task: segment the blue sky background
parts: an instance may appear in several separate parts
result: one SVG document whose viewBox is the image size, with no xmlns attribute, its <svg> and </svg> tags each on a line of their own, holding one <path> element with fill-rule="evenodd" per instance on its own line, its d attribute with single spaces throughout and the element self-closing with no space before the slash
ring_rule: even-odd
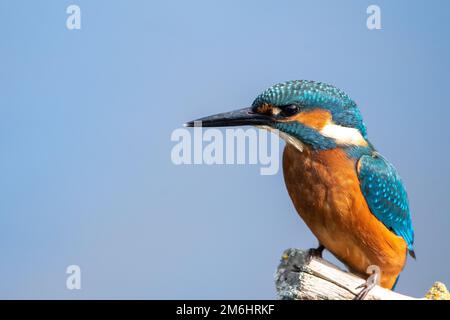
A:
<svg viewBox="0 0 450 320">
<path fill-rule="evenodd" d="M 258 93 L 274 83 L 294 79 L 311 79 L 331 83 L 345 90 L 360 105 L 372 143 L 397 167 L 408 189 L 416 235 L 417 261 L 409 260 L 398 286 L 398 292 L 421 297 L 436 279 L 450 284 L 450 212 L 449 191 L 450 49 L 450 1 L 443 1 L 62 1 L 32 1 L 0 0 L 0 255 L 0 298 L 275 298 L 273 275 L 283 250 L 290 247 L 309 248 L 317 242 L 297 215 L 287 194 L 281 172 L 274 176 L 260 176 L 258 166 L 174 166 L 170 158 L 172 131 L 189 119 L 249 105 Z M 366 6 L 375 3 L 382 9 L 382 31 L 369 31 L 366 27 Z M 69 291 L 65 288 L 67 265 L 78 264 L 82 271 L 82 290 Z M 72 3 L 81 6 L 82 30 L 66 30 L 66 7 Z"/>
</svg>

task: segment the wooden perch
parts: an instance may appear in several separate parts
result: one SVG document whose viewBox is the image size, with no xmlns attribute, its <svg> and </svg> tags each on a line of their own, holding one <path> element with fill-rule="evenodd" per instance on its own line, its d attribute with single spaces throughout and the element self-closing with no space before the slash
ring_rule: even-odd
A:
<svg viewBox="0 0 450 320">
<path fill-rule="evenodd" d="M 296 300 L 349 300 L 354 299 L 361 289 L 356 288 L 365 282 L 365 279 L 360 278 L 348 272 L 342 270 L 328 262 L 320 258 L 313 257 L 309 258 L 307 252 L 297 249 L 287 249 L 283 254 L 280 265 L 278 267 L 276 275 L 276 287 L 278 295 L 280 299 Z M 369 293 L 365 299 L 368 300 L 412 300 L 419 299 L 397 293 L 379 286 L 375 286 Z M 437 281 L 427 294 L 425 298 L 436 300 L 448 300 L 450 296 L 444 285 Z"/>
</svg>

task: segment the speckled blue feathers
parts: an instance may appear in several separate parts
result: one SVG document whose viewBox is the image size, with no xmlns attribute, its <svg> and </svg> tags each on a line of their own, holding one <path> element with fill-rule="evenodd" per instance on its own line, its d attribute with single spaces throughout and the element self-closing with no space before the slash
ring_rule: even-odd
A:
<svg viewBox="0 0 450 320">
<path fill-rule="evenodd" d="M 329 110 L 333 116 L 333 121 L 337 124 L 347 127 L 357 128 L 366 139 L 367 133 L 360 112 L 355 102 L 344 92 L 331 85 L 315 81 L 301 80 L 295 80 L 277 84 L 269 88 L 259 95 L 253 103 L 253 108 L 263 103 L 268 103 L 276 106 L 280 106 L 292 104 L 296 104 L 302 108 L 307 109 L 312 109 L 318 107 Z"/>
<path fill-rule="evenodd" d="M 378 154 L 371 156 L 365 155 L 361 157 L 358 163 L 358 176 L 360 181 L 361 189 L 372 213 L 387 227 L 406 241 L 411 256 L 415 257 L 414 249 L 413 245 L 414 241 L 414 233 L 409 208 L 408 197 L 402 182 L 396 170 L 391 164 Z"/>
</svg>

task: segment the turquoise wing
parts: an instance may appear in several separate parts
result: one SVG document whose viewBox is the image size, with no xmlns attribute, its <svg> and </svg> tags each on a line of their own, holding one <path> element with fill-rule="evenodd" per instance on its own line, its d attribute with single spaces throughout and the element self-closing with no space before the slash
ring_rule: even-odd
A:
<svg viewBox="0 0 450 320">
<path fill-rule="evenodd" d="M 363 155 L 359 160 L 357 168 L 358 172 L 358 176 L 362 192 L 372 213 L 389 229 L 397 235 L 402 237 L 406 241 L 410 255 L 415 258 L 414 247 L 414 232 L 411 219 L 407 194 L 403 184 L 395 168 L 381 156 L 375 153 L 373 156 Z"/>
</svg>

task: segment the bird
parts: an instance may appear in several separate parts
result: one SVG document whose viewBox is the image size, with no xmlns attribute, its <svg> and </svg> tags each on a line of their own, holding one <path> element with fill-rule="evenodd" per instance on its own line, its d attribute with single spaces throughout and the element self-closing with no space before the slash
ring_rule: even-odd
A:
<svg viewBox="0 0 450 320">
<path fill-rule="evenodd" d="M 298 214 L 318 240 L 318 247 L 309 250 L 309 255 L 322 257 L 323 250 L 327 249 L 353 273 L 367 279 L 356 299 L 364 299 L 376 283 L 393 290 L 406 263 L 408 254 L 415 259 L 414 242 L 414 232 L 406 189 L 395 167 L 378 152 L 368 138 L 367 130 L 358 105 L 343 91 L 330 84 L 309 80 L 294 80 L 275 84 L 259 94 L 249 107 L 205 117 L 185 123 L 185 127 L 193 127 L 195 123 L 205 127 L 253 126 L 277 133 L 286 142 L 282 157 L 283 174 L 288 193 Z"/>
</svg>

